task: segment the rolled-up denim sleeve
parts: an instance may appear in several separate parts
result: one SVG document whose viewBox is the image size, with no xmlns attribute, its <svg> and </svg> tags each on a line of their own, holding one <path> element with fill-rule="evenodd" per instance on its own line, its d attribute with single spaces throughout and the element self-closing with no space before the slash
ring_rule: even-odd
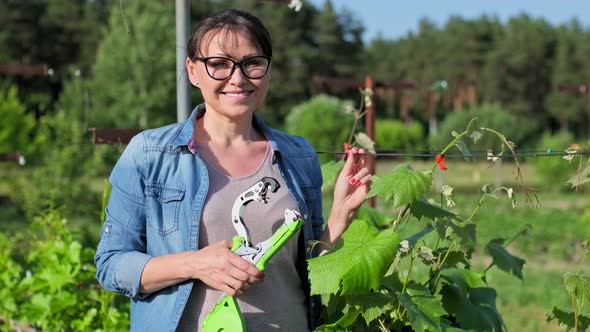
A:
<svg viewBox="0 0 590 332">
<path fill-rule="evenodd" d="M 308 152 L 314 156 L 313 161 L 310 166 L 311 170 L 309 173 L 313 184 L 313 188 L 315 200 L 313 200 L 313 204 L 308 208 L 311 210 L 312 218 L 311 222 L 312 222 L 313 233 L 314 239 L 319 240 L 323 231 L 324 227 L 323 209 L 322 202 L 322 193 L 321 189 L 323 184 L 323 179 L 319 159 L 315 150 L 307 141 Z"/>
<path fill-rule="evenodd" d="M 144 268 L 151 256 L 146 253 L 146 225 L 144 183 L 142 172 L 145 162 L 143 154 L 143 141 L 141 133 L 132 139 L 115 166 L 109 179 L 112 188 L 108 204 L 106 208 L 106 218 L 102 227 L 101 238 L 94 258 L 97 269 L 97 281 L 107 290 L 118 292 L 133 298 L 140 298 L 146 295 L 139 293 L 141 276 Z"/>
</svg>

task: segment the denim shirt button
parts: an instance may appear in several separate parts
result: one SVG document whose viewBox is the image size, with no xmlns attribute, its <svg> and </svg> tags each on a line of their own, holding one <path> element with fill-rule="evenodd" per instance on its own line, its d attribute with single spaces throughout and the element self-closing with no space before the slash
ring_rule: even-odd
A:
<svg viewBox="0 0 590 332">
<path fill-rule="evenodd" d="M 180 153 L 182 149 L 180 148 L 182 147 L 178 147 L 173 151 L 178 154 L 179 153 Z"/>
</svg>

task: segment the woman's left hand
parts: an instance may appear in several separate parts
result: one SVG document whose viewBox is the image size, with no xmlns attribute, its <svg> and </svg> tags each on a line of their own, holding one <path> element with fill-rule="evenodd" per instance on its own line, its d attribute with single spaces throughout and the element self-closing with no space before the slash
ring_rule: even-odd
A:
<svg viewBox="0 0 590 332">
<path fill-rule="evenodd" d="M 336 181 L 334 192 L 334 199 L 331 212 L 319 242 L 327 246 L 327 249 L 331 248 L 346 230 L 350 224 L 358 207 L 362 204 L 366 196 L 370 189 L 370 183 L 371 175 L 369 171 L 365 166 L 366 159 L 365 150 L 356 147 L 349 150 L 345 164 Z"/>
<path fill-rule="evenodd" d="M 348 151 L 347 159 L 344 166 L 337 179 L 335 184 L 333 208 L 341 209 L 350 219 L 356 210 L 363 202 L 367 193 L 369 192 L 371 175 L 365 166 L 366 160 L 365 150 L 354 147 Z"/>
</svg>

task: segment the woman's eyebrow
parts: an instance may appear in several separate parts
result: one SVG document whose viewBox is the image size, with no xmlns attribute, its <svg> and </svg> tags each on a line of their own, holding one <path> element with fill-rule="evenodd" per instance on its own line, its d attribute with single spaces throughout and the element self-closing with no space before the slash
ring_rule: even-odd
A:
<svg viewBox="0 0 590 332">
<path fill-rule="evenodd" d="M 223 57 L 231 59 L 237 59 L 237 58 L 229 54 L 222 52 L 221 52 L 211 55 L 212 56 L 216 56 Z M 242 56 L 240 60 L 255 56 L 260 56 L 261 54 L 260 55 L 257 51 L 256 53 L 250 53 Z"/>
</svg>

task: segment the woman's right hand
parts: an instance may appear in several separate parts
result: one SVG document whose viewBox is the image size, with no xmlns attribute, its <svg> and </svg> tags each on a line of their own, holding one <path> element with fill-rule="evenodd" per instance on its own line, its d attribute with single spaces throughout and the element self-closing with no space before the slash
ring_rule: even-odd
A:
<svg viewBox="0 0 590 332">
<path fill-rule="evenodd" d="M 199 250 L 193 252 L 190 258 L 189 263 L 193 272 L 191 278 L 200 280 L 209 286 L 219 290 L 231 296 L 239 296 L 251 286 L 262 282 L 264 278 L 264 273 L 257 268 L 251 263 L 240 257 L 231 251 L 232 243 L 231 241 L 226 240 L 218 242 L 212 244 Z"/>
</svg>

